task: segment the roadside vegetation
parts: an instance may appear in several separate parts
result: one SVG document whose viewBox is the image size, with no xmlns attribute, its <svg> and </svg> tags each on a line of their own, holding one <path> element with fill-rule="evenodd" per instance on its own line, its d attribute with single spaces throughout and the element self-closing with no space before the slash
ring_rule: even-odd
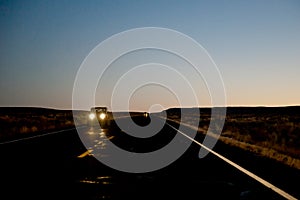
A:
<svg viewBox="0 0 300 200">
<path fill-rule="evenodd" d="M 223 129 L 219 139 L 222 142 L 249 151 L 258 155 L 273 159 L 295 168 L 300 169 L 300 107 L 278 107 L 271 108 L 267 107 L 243 108 L 236 108 L 228 108 Z M 207 134 L 209 123 L 211 119 L 210 109 L 200 109 L 200 117 L 194 115 L 191 108 L 190 114 L 186 116 L 183 121 L 188 122 L 194 120 L 200 120 L 198 127 L 191 127 L 189 128 L 197 129 L 199 133 Z M 171 109 L 168 114 L 170 120 L 180 123 L 181 119 L 180 112 L 178 109 Z M 216 134 L 219 128 L 211 125 L 211 135 L 214 136 L 214 131 Z M 184 125 L 189 126 L 189 122 Z"/>
<path fill-rule="evenodd" d="M 24 107 L 16 108 L 17 107 L 9 108 L 0 108 L 0 141 L 6 141 L 34 135 L 46 133 L 46 132 L 60 130 L 74 127 L 74 123 L 72 111 L 66 110 L 60 110 L 40 108 L 22 108 Z M 82 111 L 82 121 L 86 118 L 86 113 Z"/>
</svg>

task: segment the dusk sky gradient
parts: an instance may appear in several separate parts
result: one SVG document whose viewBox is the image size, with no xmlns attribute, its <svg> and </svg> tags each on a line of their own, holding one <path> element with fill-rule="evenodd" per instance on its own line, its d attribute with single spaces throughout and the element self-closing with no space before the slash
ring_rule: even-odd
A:
<svg viewBox="0 0 300 200">
<path fill-rule="evenodd" d="M 227 96 L 227 106 L 269 106 L 300 105 L 300 1 L 269 1 L 171 1 L 42 1 L 0 1 L 0 106 L 32 106 L 68 109 L 72 108 L 72 90 L 77 71 L 85 58 L 99 43 L 113 35 L 129 29 L 143 27 L 160 27 L 172 29 L 186 34 L 202 45 L 208 52 L 218 67 L 223 78 Z M 153 103 L 149 98 L 158 98 L 155 94 L 147 94 L 147 107 L 142 106 L 143 98 L 137 97 L 140 102 L 133 109 L 140 110 L 147 109 L 148 104 Z M 175 102 L 163 105 L 169 107 L 173 107 Z M 170 95 L 166 94 L 165 99 Z"/>
</svg>

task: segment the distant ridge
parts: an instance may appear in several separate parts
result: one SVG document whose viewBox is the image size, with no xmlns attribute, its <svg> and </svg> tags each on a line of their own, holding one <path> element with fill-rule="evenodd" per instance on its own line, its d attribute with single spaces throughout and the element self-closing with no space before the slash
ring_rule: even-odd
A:
<svg viewBox="0 0 300 200">
<path fill-rule="evenodd" d="M 0 113 L 21 113 L 38 112 L 57 112 L 72 111 L 70 110 L 63 110 L 51 108 L 34 107 L 0 107 Z"/>
<path fill-rule="evenodd" d="M 227 107 L 213 107 L 216 109 L 221 109 L 226 108 L 226 113 L 229 114 L 236 114 L 234 113 L 243 114 L 269 114 L 281 114 L 296 115 L 300 115 L 300 106 L 276 106 L 272 107 L 262 106 L 253 107 L 249 106 L 231 106 Z M 192 112 L 192 111 L 196 109 L 200 109 L 200 112 L 210 112 L 212 108 L 205 107 L 203 108 L 199 107 L 183 108 L 179 108 L 173 107 L 175 108 L 170 108 L 165 111 L 170 112 L 180 112 L 181 109 Z"/>
<path fill-rule="evenodd" d="M 224 108 L 226 108 L 226 113 L 229 114 L 239 113 L 240 114 L 254 113 L 261 114 L 285 114 L 300 115 L 300 105 L 294 105 L 292 106 L 229 106 Z M 59 112 L 72 112 L 72 110 L 70 109 L 58 109 L 54 108 L 38 107 L 0 107 L 0 114 L 27 113 L 33 113 L 31 112 L 38 113 Z M 191 108 L 185 107 L 186 108 L 172 107 L 174 108 L 169 108 L 164 111 L 171 112 L 180 112 L 181 109 L 191 112 L 194 110 L 198 109 L 202 112 L 210 112 L 212 108 L 206 107 L 189 107 Z M 216 109 L 223 109 L 224 107 L 213 107 Z"/>
</svg>

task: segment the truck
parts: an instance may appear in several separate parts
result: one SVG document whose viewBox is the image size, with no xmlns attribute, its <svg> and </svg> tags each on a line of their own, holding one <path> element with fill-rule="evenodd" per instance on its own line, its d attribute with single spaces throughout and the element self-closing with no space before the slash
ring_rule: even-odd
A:
<svg viewBox="0 0 300 200">
<path fill-rule="evenodd" d="M 99 126 L 100 124 L 101 129 L 105 129 L 109 127 L 110 126 L 111 118 L 110 114 L 108 112 L 107 107 L 103 106 L 99 106 L 101 107 L 93 107 L 90 109 L 89 118 L 89 125 L 92 126 Z"/>
</svg>

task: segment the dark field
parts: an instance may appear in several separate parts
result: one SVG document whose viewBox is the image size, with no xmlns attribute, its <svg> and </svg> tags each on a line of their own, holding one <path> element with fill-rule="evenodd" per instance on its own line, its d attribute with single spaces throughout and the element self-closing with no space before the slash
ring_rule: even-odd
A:
<svg viewBox="0 0 300 200">
<path fill-rule="evenodd" d="M 292 106 L 290 107 L 228 107 L 224 126 L 219 140 L 224 143 L 233 146 L 249 151 L 255 154 L 273 159 L 295 168 L 300 169 L 300 107 L 296 106 Z M 206 134 L 207 129 L 211 118 L 210 113 L 210 109 L 202 108 L 200 111 L 200 120 L 199 127 L 190 127 L 197 129 L 201 134 Z M 169 109 L 169 117 L 175 121 L 180 122 L 180 117 L 178 109 Z M 190 115 L 185 117 L 190 121 L 199 119 L 199 116 L 193 115 L 193 109 L 190 109 Z"/>
<path fill-rule="evenodd" d="M 1 142 L 0 146 L 1 158 L 1 199 L 91 199 L 172 199 L 176 198 L 189 199 L 285 199 L 278 194 L 211 154 L 202 159 L 198 159 L 199 146 L 193 143 L 183 156 L 170 165 L 157 171 L 146 173 L 125 173 L 110 168 L 98 162 L 82 143 L 74 127 L 72 111 L 35 108 L 0 108 L 1 130 Z M 300 178 L 299 161 L 299 119 L 300 107 L 258 108 L 228 108 L 224 128 L 217 144 L 213 149 L 217 152 L 266 180 L 297 198 L 300 198 L 300 192 L 298 188 Z M 136 139 L 128 136 L 114 124 L 109 130 L 103 131 L 82 126 L 86 133 L 95 134 L 104 133 L 111 141 L 124 149 L 145 152 L 162 147 L 172 139 L 176 133 L 166 126 L 158 135 L 148 139 Z M 200 109 L 201 116 L 194 115 L 195 108 L 190 108 L 188 116 L 180 116 L 180 109 L 175 108 L 167 110 L 169 122 L 177 127 L 182 117 L 189 119 L 185 121 L 200 119 L 199 127 L 194 127 L 184 124 L 184 129 L 188 132 L 192 129 L 198 129 L 197 141 L 201 142 L 205 135 L 210 119 L 210 109 Z M 86 125 L 88 112 L 84 111 L 78 111 L 76 116 L 78 121 L 82 120 L 82 125 Z M 134 121 L 145 126 L 144 118 L 134 116 Z M 56 130 L 68 129 L 68 130 L 55 133 Z M 43 137 L 33 137 L 31 136 L 44 135 Z M 31 138 L 24 140 L 17 140 L 22 138 Z M 101 144 L 106 144 L 103 140 Z"/>
</svg>

